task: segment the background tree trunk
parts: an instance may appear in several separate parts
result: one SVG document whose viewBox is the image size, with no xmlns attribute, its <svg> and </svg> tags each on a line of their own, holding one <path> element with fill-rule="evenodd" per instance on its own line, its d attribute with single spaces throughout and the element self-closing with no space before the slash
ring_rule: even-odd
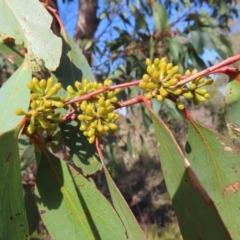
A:
<svg viewBox="0 0 240 240">
<path fill-rule="evenodd" d="M 77 25 L 75 30 L 74 39 L 77 45 L 81 45 L 80 44 L 83 39 L 89 39 L 89 40 L 93 39 L 96 29 L 97 29 L 98 21 L 96 14 L 97 14 L 97 1 L 91 0 L 79 0 L 79 12 L 77 21 Z M 90 47 L 87 51 L 82 51 L 85 56 L 89 64 L 91 65 L 91 57 L 92 51 Z"/>
</svg>

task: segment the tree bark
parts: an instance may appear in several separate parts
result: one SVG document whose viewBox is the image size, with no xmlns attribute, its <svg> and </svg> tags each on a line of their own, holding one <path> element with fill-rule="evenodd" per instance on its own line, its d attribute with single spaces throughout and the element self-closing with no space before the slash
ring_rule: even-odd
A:
<svg viewBox="0 0 240 240">
<path fill-rule="evenodd" d="M 97 1 L 91 0 L 79 0 L 79 11 L 78 16 L 76 29 L 75 30 L 74 39 L 77 45 L 80 45 L 81 41 L 81 40 L 85 39 L 92 40 L 93 38 L 98 25 L 98 20 L 96 15 L 97 13 L 97 4 L 96 6 Z M 91 58 L 92 50 L 90 47 L 87 51 L 83 51 L 83 52 L 88 62 L 90 66 L 91 64 Z"/>
</svg>

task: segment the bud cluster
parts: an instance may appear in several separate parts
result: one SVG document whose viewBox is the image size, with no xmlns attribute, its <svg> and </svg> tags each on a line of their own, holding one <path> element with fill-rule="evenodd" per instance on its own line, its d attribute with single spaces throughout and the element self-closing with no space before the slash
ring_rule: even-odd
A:
<svg viewBox="0 0 240 240">
<path fill-rule="evenodd" d="M 210 94 L 208 93 L 206 89 L 202 88 L 204 86 L 209 85 L 213 83 L 213 79 L 208 78 L 208 79 L 201 77 L 195 79 L 194 80 L 189 82 L 188 85 L 183 86 L 182 89 L 183 93 L 181 94 L 187 99 L 192 99 L 194 104 L 196 105 L 200 102 L 205 102 L 209 97 L 210 99 Z M 197 70 L 193 70 L 192 73 L 189 69 L 185 72 L 185 76 L 189 76 L 197 73 Z"/>
<path fill-rule="evenodd" d="M 81 123 L 80 130 L 83 131 L 84 136 L 88 137 L 89 143 L 93 143 L 96 137 L 101 138 L 105 136 L 108 131 L 113 131 L 117 129 L 117 124 L 114 122 L 119 118 L 119 114 L 115 113 L 115 104 L 119 101 L 115 95 L 119 93 L 120 89 L 116 89 L 112 91 L 110 90 L 98 94 L 89 100 L 85 100 L 77 104 L 81 114 L 78 115 L 78 119 Z M 112 80 L 105 80 L 104 83 L 90 82 L 85 78 L 82 83 L 76 81 L 75 83 L 76 91 L 70 86 L 67 87 L 68 99 L 72 99 L 72 96 L 78 97 L 95 91 L 100 89 L 104 87 L 108 87 L 112 86 Z"/>
<path fill-rule="evenodd" d="M 146 69 L 147 73 L 142 76 L 142 79 L 139 84 L 140 88 L 146 91 L 145 95 L 146 99 L 150 100 L 155 97 L 157 100 L 162 102 L 166 98 L 170 97 L 175 99 L 177 107 L 182 110 L 185 107 L 183 103 L 180 99 L 180 95 L 188 99 L 192 99 L 195 104 L 206 101 L 210 96 L 205 89 L 200 88 L 200 87 L 211 84 L 214 81 L 211 79 L 197 78 L 188 84 L 183 86 L 182 85 L 176 86 L 179 82 L 181 80 L 182 76 L 179 71 L 179 66 L 173 66 L 173 64 L 167 62 L 166 58 L 155 58 L 153 62 L 149 59 L 146 59 L 146 63 L 147 67 Z M 192 74 L 188 69 L 186 72 L 186 76 L 197 73 L 195 69 Z"/>
<path fill-rule="evenodd" d="M 61 83 L 54 83 L 54 79 L 51 77 L 47 79 L 43 79 L 39 81 L 35 76 L 27 85 L 31 92 L 30 98 L 31 100 L 30 104 L 30 108 L 27 112 L 21 109 L 16 109 L 15 112 L 18 115 L 26 115 L 30 119 L 29 123 L 27 127 L 27 132 L 32 135 L 35 131 L 40 134 L 41 134 L 45 129 L 48 135 L 53 135 L 57 127 L 57 123 L 61 122 L 64 120 L 60 117 L 60 113 L 55 111 L 56 108 L 64 107 L 64 101 L 61 97 L 56 95 L 61 88 Z"/>
</svg>

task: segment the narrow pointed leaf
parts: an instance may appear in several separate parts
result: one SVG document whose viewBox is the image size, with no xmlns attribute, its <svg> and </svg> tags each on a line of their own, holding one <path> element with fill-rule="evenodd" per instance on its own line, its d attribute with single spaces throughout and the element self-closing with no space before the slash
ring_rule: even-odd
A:
<svg viewBox="0 0 240 240">
<path fill-rule="evenodd" d="M 104 164 L 104 171 L 107 181 L 108 187 L 110 192 L 113 205 L 122 221 L 126 229 L 126 232 L 129 240 L 145 240 L 145 237 L 131 210 L 117 187 L 111 177 Z M 103 162 L 103 158 L 102 160 L 102 164 Z"/>
<path fill-rule="evenodd" d="M 24 60 L 24 58 L 23 54 L 25 52 L 23 46 L 17 45 L 15 43 L 11 42 L 8 42 L 4 43 L 0 43 L 0 53 L 10 62 L 18 67 L 20 67 Z M 23 52 L 22 54 L 21 52 L 22 50 Z"/>
<path fill-rule="evenodd" d="M 25 0 L 20 5 L 18 0 L 0 0 L 0 21 L 1 25 L 0 34 L 0 42 L 5 40 L 9 38 L 14 39 L 16 44 L 22 45 L 26 47 L 32 63 L 36 62 L 40 66 L 42 59 L 45 63 L 45 66 L 50 70 L 55 70 L 59 64 L 59 60 L 61 55 L 61 39 L 54 34 L 50 28 L 52 20 L 51 16 L 41 3 L 39 1 Z"/>
<path fill-rule="evenodd" d="M 238 239 L 239 235 L 240 217 L 239 213 L 240 205 L 239 198 L 240 200 L 240 165 L 239 161 L 240 157 L 240 150 L 226 138 L 210 130 L 191 120 L 189 122 L 189 129 L 187 147 L 186 146 L 187 157 L 191 165 L 212 201 L 220 216 L 231 236 L 231 239 Z"/>
<path fill-rule="evenodd" d="M 41 217 L 49 232 L 52 238 L 57 240 L 76 239 L 82 239 L 86 240 L 101 239 L 108 240 L 117 239 L 121 240 L 126 239 L 125 230 L 117 214 L 110 204 L 100 192 L 87 180 L 83 176 L 72 169 L 64 162 L 54 156 L 46 150 L 44 150 L 41 155 L 40 163 L 38 169 L 36 183 L 37 184 L 36 193 L 38 206 Z"/>
<path fill-rule="evenodd" d="M 34 193 L 31 185 L 23 185 L 24 190 L 24 194 L 25 206 L 27 218 L 29 229 L 29 234 L 31 235 L 34 231 L 38 229 L 39 225 L 40 217 L 36 203 L 36 201 Z"/>
<path fill-rule="evenodd" d="M 225 240 L 229 239 L 228 234 L 212 204 L 202 185 L 198 181 L 195 174 L 192 169 L 188 164 L 188 163 L 167 126 L 165 124 L 154 112 L 150 112 L 152 118 L 157 140 L 157 146 L 165 181 L 177 216 L 182 235 L 184 240 L 201 239 L 211 240 L 212 239 L 218 239 Z"/>
<path fill-rule="evenodd" d="M 35 154 L 35 148 L 33 144 L 31 145 L 29 145 L 24 151 L 21 155 L 21 160 L 20 158 L 21 164 L 21 170 L 23 170 L 30 166 L 30 165 L 36 161 Z"/>
<path fill-rule="evenodd" d="M 102 169 L 102 165 L 96 152 L 95 146 L 92 144 L 90 144 L 85 136 L 83 136 L 82 132 L 79 130 L 80 124 L 75 121 L 73 121 L 69 123 L 61 123 L 60 126 L 63 135 L 64 141 L 68 149 L 68 151 L 77 167 L 81 168 L 83 175 L 87 176 L 92 174 Z"/>
<path fill-rule="evenodd" d="M 0 239 L 8 239 L 21 240 L 28 239 L 28 226 L 25 209 L 23 197 L 23 191 L 21 182 L 20 165 L 19 152 L 18 147 L 18 143 L 17 138 L 19 129 L 17 128 L 0 135 L 0 166 L 1 164 L 0 173 Z"/>
<path fill-rule="evenodd" d="M 0 120 L 0 134 L 6 131 L 15 127 L 22 120 L 24 116 L 19 116 L 15 115 L 15 109 L 20 108 L 24 110 L 28 110 L 30 92 L 27 87 L 27 83 L 31 78 L 31 72 L 25 61 L 23 64 L 10 78 L 2 87 L 0 90 L 0 113 L 1 111 Z"/>
<path fill-rule="evenodd" d="M 95 79 L 93 75 L 90 67 L 80 49 L 73 40 L 69 37 L 67 33 L 62 30 L 61 35 L 63 42 L 62 56 L 61 57 L 60 64 L 58 68 L 54 74 L 58 80 L 58 81 L 62 83 L 64 88 L 65 88 L 69 85 L 73 85 L 76 80 L 80 81 L 85 78 L 86 78 L 90 81 L 94 81 Z"/>
<path fill-rule="evenodd" d="M 168 21 L 168 16 L 166 10 L 163 6 L 162 4 L 156 2 L 156 3 L 153 4 L 153 17 L 156 31 L 161 31 L 165 30 L 167 29 L 163 29 L 167 27 Z"/>
</svg>

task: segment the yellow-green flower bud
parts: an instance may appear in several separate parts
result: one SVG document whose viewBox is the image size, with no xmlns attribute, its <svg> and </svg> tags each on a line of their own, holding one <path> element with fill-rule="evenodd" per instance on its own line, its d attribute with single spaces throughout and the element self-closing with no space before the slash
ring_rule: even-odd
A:
<svg viewBox="0 0 240 240">
<path fill-rule="evenodd" d="M 148 82 L 146 87 L 148 88 L 146 89 L 152 90 L 157 86 L 152 82 Z"/>
<path fill-rule="evenodd" d="M 205 95 L 204 93 L 204 97 L 207 99 L 211 97 L 212 96 L 208 93 L 206 93 Z"/>
<path fill-rule="evenodd" d="M 97 111 L 97 112 L 99 115 L 103 115 L 106 110 L 104 107 L 99 107 Z"/>
<path fill-rule="evenodd" d="M 52 101 L 52 104 L 58 108 L 62 108 L 64 105 L 64 103 L 59 101 Z"/>
<path fill-rule="evenodd" d="M 159 58 L 155 58 L 153 64 L 154 62 L 154 65 L 158 66 L 159 62 L 160 64 L 160 59 Z"/>
<path fill-rule="evenodd" d="M 75 95 L 77 93 L 73 90 L 72 86 L 68 86 L 67 88 L 67 92 L 72 95 Z"/>
<path fill-rule="evenodd" d="M 118 102 L 118 98 L 117 97 L 113 97 L 110 99 L 113 104 L 117 103 Z"/>
<path fill-rule="evenodd" d="M 92 108 L 88 107 L 87 107 L 85 111 L 87 115 L 92 116 L 93 115 L 93 111 Z"/>
<path fill-rule="evenodd" d="M 31 134 L 35 131 L 35 126 L 31 124 L 29 124 L 29 126 L 27 127 L 27 131 L 30 135 Z"/>
<path fill-rule="evenodd" d="M 149 66 L 153 63 L 152 62 L 148 57 L 146 60 L 146 65 Z"/>
<path fill-rule="evenodd" d="M 94 121 L 90 124 L 91 129 L 92 128 L 96 128 L 98 123 L 98 121 L 96 120 Z"/>
<path fill-rule="evenodd" d="M 82 124 L 80 127 L 81 132 L 82 131 L 86 131 L 87 129 L 87 128 L 86 124 Z"/>
<path fill-rule="evenodd" d="M 154 71 L 154 68 L 152 66 L 148 66 L 147 68 L 147 72 L 151 77 Z"/>
<path fill-rule="evenodd" d="M 186 92 L 182 94 L 185 98 L 190 99 L 194 98 L 193 97 L 193 94 L 190 92 Z"/>
<path fill-rule="evenodd" d="M 108 91 L 107 94 L 107 96 L 109 99 L 114 97 L 114 92 L 112 91 Z"/>
<path fill-rule="evenodd" d="M 84 131 L 83 134 L 84 136 L 88 136 L 88 131 Z"/>
<path fill-rule="evenodd" d="M 47 108 L 51 108 L 52 106 L 52 101 L 48 100 L 47 99 L 44 103 L 44 106 Z"/>
<path fill-rule="evenodd" d="M 160 95 L 164 97 L 167 97 L 168 95 L 168 91 L 166 91 L 162 86 L 160 89 Z"/>
<path fill-rule="evenodd" d="M 201 95 L 197 93 L 195 95 L 196 99 L 200 102 L 205 102 L 206 100 L 206 98 Z"/>
<path fill-rule="evenodd" d="M 99 106 L 105 106 L 105 99 L 102 97 L 98 99 L 98 102 Z"/>
<path fill-rule="evenodd" d="M 30 90 L 34 90 L 35 88 L 35 86 L 32 81 L 31 81 L 27 83 L 27 85 Z"/>
<path fill-rule="evenodd" d="M 55 84 L 55 88 L 58 90 L 60 90 L 62 88 L 62 84 L 59 82 Z"/>
<path fill-rule="evenodd" d="M 191 71 L 190 70 L 186 70 L 185 73 L 186 77 L 187 76 L 191 75 Z"/>
<path fill-rule="evenodd" d="M 22 115 L 26 115 L 25 112 L 26 111 L 21 110 L 23 109 L 18 108 L 15 110 L 15 114 L 19 116 Z"/>
<path fill-rule="evenodd" d="M 111 101 L 112 100 L 108 99 L 106 100 L 105 101 L 105 107 L 107 107 L 111 105 Z"/>
<path fill-rule="evenodd" d="M 31 109 L 37 109 L 38 107 L 38 105 L 36 101 L 32 101 L 30 105 Z"/>
<path fill-rule="evenodd" d="M 98 124 L 97 127 L 97 131 L 99 132 L 103 132 L 104 130 L 103 126 L 100 124 Z"/>
<path fill-rule="evenodd" d="M 142 77 L 142 79 L 144 82 L 148 82 L 150 77 L 149 76 L 148 74 L 144 74 Z"/>
<path fill-rule="evenodd" d="M 53 85 L 54 83 L 54 81 L 53 77 L 49 77 L 51 78 L 48 78 L 47 82 L 47 86 L 45 90 L 45 92 L 46 94 Z"/>
<path fill-rule="evenodd" d="M 33 117 L 37 117 L 39 114 L 40 113 L 36 110 L 33 110 L 32 109 L 31 114 Z"/>
<path fill-rule="evenodd" d="M 196 84 L 192 83 L 190 83 L 189 88 L 192 92 L 193 91 L 196 89 Z"/>
<path fill-rule="evenodd" d="M 82 89 L 82 85 L 81 82 L 77 81 L 75 81 L 75 86 L 78 90 Z"/>
<path fill-rule="evenodd" d="M 113 123 L 109 123 L 108 126 L 111 130 L 116 130 L 118 128 L 117 124 Z"/>
<path fill-rule="evenodd" d="M 158 71 L 154 71 L 152 75 L 152 78 L 158 80 L 160 76 L 160 73 Z"/>
<path fill-rule="evenodd" d="M 148 100 L 151 100 L 153 97 L 151 93 L 149 92 L 145 94 L 145 98 Z"/>
<path fill-rule="evenodd" d="M 39 96 L 37 93 L 33 93 L 31 94 L 30 95 L 30 99 L 33 100 L 37 100 Z"/>
<path fill-rule="evenodd" d="M 143 89 L 145 89 L 147 85 L 146 82 L 142 81 L 139 83 L 139 87 Z"/>
<path fill-rule="evenodd" d="M 208 79 L 201 85 L 203 86 L 212 84 L 214 81 L 213 79 Z"/>
<path fill-rule="evenodd" d="M 165 99 L 163 96 L 159 95 L 158 96 L 157 94 L 156 99 L 161 102 Z"/>
<path fill-rule="evenodd" d="M 176 103 L 176 104 L 178 108 L 178 109 L 183 110 L 185 107 L 183 103 L 178 99 Z"/>
<path fill-rule="evenodd" d="M 91 137 L 95 135 L 95 130 L 96 129 L 92 128 L 88 131 L 88 137 Z"/>
<path fill-rule="evenodd" d="M 111 112 L 112 113 L 108 113 L 107 117 L 111 120 L 115 118 L 115 113 Z"/>
<path fill-rule="evenodd" d="M 86 118 L 85 115 L 80 114 L 79 116 L 78 114 L 78 119 L 79 121 L 83 121 L 87 119 Z"/>
<path fill-rule="evenodd" d="M 202 88 L 198 88 L 194 91 L 201 95 L 203 95 L 207 93 L 207 90 Z"/>
<path fill-rule="evenodd" d="M 182 92 L 183 91 L 179 88 L 171 88 L 173 89 L 169 88 L 167 90 L 171 93 L 175 95 L 180 95 Z"/>
<path fill-rule="evenodd" d="M 47 81 L 44 79 L 43 79 L 39 81 L 39 85 L 41 89 L 45 89 L 47 85 Z"/>
<path fill-rule="evenodd" d="M 93 137 L 88 138 L 89 143 L 92 144 L 95 140 L 95 136 L 91 136 Z"/>
<path fill-rule="evenodd" d="M 50 122 L 43 119 L 42 117 L 38 116 L 37 119 L 42 127 L 44 128 L 48 128 L 50 124 Z"/>
<path fill-rule="evenodd" d="M 109 131 L 109 127 L 106 125 L 103 126 L 104 130 L 105 131 L 107 131 L 105 132 Z"/>
<path fill-rule="evenodd" d="M 171 68 L 172 70 L 173 64 L 172 63 L 168 63 L 166 66 L 166 71 L 170 70 Z"/>
</svg>

